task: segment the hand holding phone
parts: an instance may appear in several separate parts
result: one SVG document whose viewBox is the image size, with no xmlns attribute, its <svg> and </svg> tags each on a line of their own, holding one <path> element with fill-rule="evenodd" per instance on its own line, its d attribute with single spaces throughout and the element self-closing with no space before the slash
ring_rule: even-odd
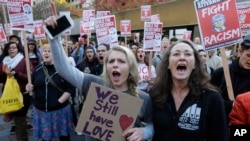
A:
<svg viewBox="0 0 250 141">
<path fill-rule="evenodd" d="M 74 23 L 71 18 L 67 15 L 63 15 L 59 17 L 58 17 L 56 21 L 57 25 L 47 25 L 44 26 L 44 29 L 47 35 L 50 39 L 53 39 L 59 36 L 68 29 L 72 28 L 74 25 Z M 47 22 L 47 23 L 48 24 L 48 22 L 53 22 L 54 21 L 48 21 L 48 19 L 45 23 Z M 49 20 L 54 20 L 52 19 L 51 19 Z"/>
</svg>

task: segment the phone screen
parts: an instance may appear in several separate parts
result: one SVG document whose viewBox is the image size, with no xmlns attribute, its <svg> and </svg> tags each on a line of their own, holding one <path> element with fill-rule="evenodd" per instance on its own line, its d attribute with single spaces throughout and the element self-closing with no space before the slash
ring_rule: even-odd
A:
<svg viewBox="0 0 250 141">
<path fill-rule="evenodd" d="M 58 19 L 57 20 L 57 24 L 58 24 L 55 28 L 49 27 L 51 26 L 46 26 L 46 27 L 50 33 L 53 37 L 59 34 L 65 30 L 66 29 L 70 27 L 71 25 L 69 21 L 67 20 L 66 16 L 63 16 Z"/>
</svg>

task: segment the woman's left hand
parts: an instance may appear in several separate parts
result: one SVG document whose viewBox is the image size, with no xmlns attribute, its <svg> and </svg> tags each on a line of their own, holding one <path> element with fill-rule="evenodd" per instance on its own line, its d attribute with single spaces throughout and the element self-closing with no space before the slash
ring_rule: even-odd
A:
<svg viewBox="0 0 250 141">
<path fill-rule="evenodd" d="M 141 128 L 132 128 L 130 129 L 129 129 L 123 132 L 123 136 L 125 137 L 127 141 L 139 141 L 143 140 L 144 134 L 143 129 Z"/>
</svg>

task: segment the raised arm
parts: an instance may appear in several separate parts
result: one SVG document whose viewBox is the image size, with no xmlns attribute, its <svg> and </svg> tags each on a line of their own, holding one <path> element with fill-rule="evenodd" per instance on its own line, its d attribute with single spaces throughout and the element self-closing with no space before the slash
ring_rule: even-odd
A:
<svg viewBox="0 0 250 141">
<path fill-rule="evenodd" d="M 52 40 L 50 40 L 51 49 L 54 63 L 54 65 L 58 73 L 69 82 L 74 86 L 80 89 L 81 90 L 82 88 L 84 73 L 83 73 L 76 68 L 72 66 L 69 62 L 68 58 L 65 53 L 63 49 L 62 45 L 60 41 L 60 37 Z"/>
</svg>

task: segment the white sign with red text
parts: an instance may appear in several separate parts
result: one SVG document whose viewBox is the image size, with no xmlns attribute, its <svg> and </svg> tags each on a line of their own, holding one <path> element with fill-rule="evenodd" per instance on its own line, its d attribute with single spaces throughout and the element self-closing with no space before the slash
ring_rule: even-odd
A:
<svg viewBox="0 0 250 141">
<path fill-rule="evenodd" d="M 151 22 L 160 22 L 160 15 L 158 14 L 154 14 L 156 15 L 151 15 Z"/>
<path fill-rule="evenodd" d="M 151 5 L 142 5 L 141 8 L 141 21 L 150 21 L 151 19 Z"/>
<path fill-rule="evenodd" d="M 161 23 L 149 22 L 145 22 L 144 25 L 144 42 L 143 47 L 145 51 L 160 51 L 161 45 L 161 40 L 163 24 Z"/>
<path fill-rule="evenodd" d="M 6 35 L 4 31 L 3 25 L 1 23 L 0 26 L 0 44 L 8 43 L 7 42 L 7 40 Z"/>
<path fill-rule="evenodd" d="M 83 10 L 83 23 L 84 29 L 89 30 L 94 30 L 94 22 L 95 14 L 95 10 Z"/>
<path fill-rule="evenodd" d="M 7 4 L 7 0 L 0 0 L 0 5 L 6 5 Z"/>
<path fill-rule="evenodd" d="M 84 27 L 82 20 L 80 23 L 80 33 L 81 37 L 83 35 L 88 35 L 89 38 L 91 35 L 91 30 L 85 30 Z"/>
<path fill-rule="evenodd" d="M 45 32 L 43 26 L 43 20 L 37 20 L 35 21 L 34 22 L 34 33 L 33 33 L 35 40 L 47 39 L 46 38 Z"/>
<path fill-rule="evenodd" d="M 114 47 L 113 46 L 118 44 L 118 37 L 117 33 L 116 24 L 115 16 L 114 15 L 110 15 L 112 16 L 109 16 L 98 18 L 95 19 L 95 27 L 96 33 L 98 44 L 98 45 L 104 43 L 110 45 L 110 47 Z"/>
<path fill-rule="evenodd" d="M 25 30 L 32 31 L 33 29 L 33 14 L 31 4 L 31 0 L 11 0 L 7 1 L 7 6 L 10 23 L 12 27 L 13 30 Z"/>
<path fill-rule="evenodd" d="M 184 31 L 183 35 L 183 39 L 188 40 L 192 39 L 191 38 L 192 31 L 187 30 L 189 31 Z"/>
<path fill-rule="evenodd" d="M 132 36 L 131 35 L 131 21 L 129 20 L 121 20 L 120 23 L 120 33 L 122 37 Z"/>
<path fill-rule="evenodd" d="M 96 11 L 96 18 L 107 16 L 111 15 L 111 12 L 109 11 Z"/>
</svg>

